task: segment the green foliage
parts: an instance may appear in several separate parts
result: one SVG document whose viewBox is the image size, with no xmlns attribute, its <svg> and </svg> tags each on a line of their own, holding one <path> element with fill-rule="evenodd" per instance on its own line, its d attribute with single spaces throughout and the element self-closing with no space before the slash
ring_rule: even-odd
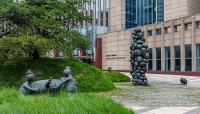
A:
<svg viewBox="0 0 200 114">
<path fill-rule="evenodd" d="M 5 12 L 5 11 L 13 2 L 13 0 L 0 0 L 0 16 L 3 16 L 3 12 Z"/>
<path fill-rule="evenodd" d="M 63 76 L 63 71 L 65 67 L 66 66 L 70 66 L 72 69 L 72 75 L 74 76 L 78 83 L 78 91 L 83 92 L 94 92 L 107 91 L 115 89 L 115 87 L 110 79 L 107 77 L 105 75 L 102 71 L 87 64 L 74 60 L 55 59 L 45 58 L 41 58 L 40 60 L 36 61 L 29 59 L 25 59 L 5 60 L 6 59 L 0 60 L 0 83 L 1 85 L 14 86 L 19 87 L 24 81 L 25 74 L 28 69 L 32 69 L 35 74 L 37 78 L 37 80 L 46 79 L 50 77 L 51 76 L 54 78 L 59 78 Z"/>
<path fill-rule="evenodd" d="M 107 77 L 108 76 L 112 81 L 113 82 L 130 82 L 130 78 L 123 74 L 118 72 L 112 72 L 114 71 L 110 72 L 107 72 L 105 73 Z"/>
<path fill-rule="evenodd" d="M 69 96 L 64 92 L 56 96 L 41 95 L 39 96 L 25 96 L 19 95 L 19 93 L 14 89 L 2 88 L 0 94 L 0 112 L 3 114 L 55 114 L 133 114 L 135 113 L 130 110 L 125 108 L 121 105 L 109 99 L 104 97 L 85 94 L 76 94 L 72 96 Z"/>
<path fill-rule="evenodd" d="M 6 38 L 8 37 L 2 38 L 0 40 L 0 57 L 29 57 L 33 56 L 31 55 L 34 51 L 34 49 L 37 49 L 40 55 L 46 55 L 46 52 L 52 49 L 50 40 L 44 38 L 40 38 L 36 36 L 20 36 L 18 37 L 12 37 Z"/>
<path fill-rule="evenodd" d="M 61 41 L 59 42 L 57 42 L 56 45 L 57 49 L 60 50 L 61 50 L 66 53 L 67 57 L 71 58 L 74 56 L 72 55 L 74 50 L 77 49 L 81 49 L 85 50 L 89 48 L 90 45 L 89 40 L 88 38 L 76 31 L 71 31 L 69 32 L 64 33 L 63 32 L 62 37 L 66 38 L 62 40 L 64 41 L 59 40 Z"/>
<path fill-rule="evenodd" d="M 1 20 L 4 20 L 4 22 L 7 26 L 6 25 L 6 30 L 1 30 L 4 31 L 0 34 L 0 38 L 4 36 L 12 36 L 16 37 L 28 35 L 29 36 L 40 36 L 37 38 L 42 38 L 51 39 L 52 43 L 52 46 L 56 49 L 62 50 L 66 50 L 69 54 L 66 55 L 71 56 L 73 52 L 73 49 L 78 48 L 86 49 L 89 45 L 89 41 L 86 38 L 86 37 L 77 32 L 73 31 L 75 29 L 73 28 L 81 27 L 82 24 L 83 26 L 83 21 L 87 22 L 91 21 L 90 17 L 86 16 L 85 17 L 82 11 L 81 12 L 82 5 L 80 5 L 81 1 L 67 0 L 24 0 L 18 2 L 10 3 L 6 8 L 0 9 L 0 14 Z M 37 52 L 39 55 L 38 51 L 40 50 L 36 49 Z M 7 1 L 6 4 L 8 4 Z"/>
</svg>

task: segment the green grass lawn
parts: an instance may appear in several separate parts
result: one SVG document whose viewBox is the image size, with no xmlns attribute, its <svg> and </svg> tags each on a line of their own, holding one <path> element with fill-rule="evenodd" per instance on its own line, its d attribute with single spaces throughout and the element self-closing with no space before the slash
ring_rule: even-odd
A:
<svg viewBox="0 0 200 114">
<path fill-rule="evenodd" d="M 109 91 L 115 89 L 115 87 L 111 80 L 107 77 L 105 73 L 101 71 L 101 70 L 84 63 L 74 60 L 68 61 L 64 59 L 40 58 L 42 59 L 35 61 L 31 59 L 30 59 L 23 58 L 21 59 L 10 60 L 0 59 L 0 85 L 7 86 L 11 87 L 10 86 L 18 88 L 25 80 L 25 74 L 27 70 L 32 69 L 32 70 L 35 74 L 37 80 L 46 79 L 48 79 L 50 76 L 54 78 L 59 78 L 63 76 L 63 71 L 65 67 L 66 66 L 70 66 L 72 70 L 72 74 L 75 78 L 77 81 L 78 85 L 78 91 L 81 92 L 96 92 Z"/>
<path fill-rule="evenodd" d="M 97 96 L 89 94 L 83 94 L 79 93 L 71 96 L 68 96 L 65 92 L 61 92 L 60 94 L 55 96 L 47 95 L 27 96 L 19 95 L 18 91 L 16 89 L 12 88 L 13 89 L 3 88 L 5 89 L 0 89 L 0 110 L 1 114 L 133 114 L 135 113 L 130 110 L 125 108 L 121 105 L 107 98 L 99 96 Z"/>
<path fill-rule="evenodd" d="M 96 95 L 96 92 L 101 92 L 110 91 L 115 89 L 115 87 L 111 80 L 114 79 L 110 77 L 120 78 L 118 77 L 124 78 L 121 74 L 115 73 L 106 73 L 90 65 L 74 60 L 68 61 L 64 59 L 41 58 L 40 60 L 36 61 L 25 58 L 20 59 L 10 60 L 0 59 L 0 85 L 5 88 L 0 88 L 0 113 L 3 114 L 133 114 L 133 112 L 119 104 L 107 98 L 102 96 Z M 18 89 L 23 82 L 24 84 L 25 78 L 25 74 L 27 70 L 31 69 L 35 74 L 37 80 L 48 79 L 50 76 L 54 78 L 59 78 L 63 76 L 63 71 L 66 66 L 70 66 L 72 70 L 72 75 L 76 78 L 78 85 L 78 92 L 72 96 L 68 96 L 65 91 L 61 91 L 61 93 L 57 95 L 53 96 L 49 94 L 28 96 L 24 96 L 19 94 Z M 91 92 L 93 93 L 86 93 Z"/>
<path fill-rule="evenodd" d="M 108 76 L 112 81 L 113 82 L 130 82 L 130 78 L 125 75 L 121 73 L 112 71 L 113 72 L 105 72 L 106 76 Z"/>
</svg>

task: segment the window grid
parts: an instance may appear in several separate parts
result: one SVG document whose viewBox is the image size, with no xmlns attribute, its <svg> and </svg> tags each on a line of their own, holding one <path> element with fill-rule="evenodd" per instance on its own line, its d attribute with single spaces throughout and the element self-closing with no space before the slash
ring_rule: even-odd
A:
<svg viewBox="0 0 200 114">
<path fill-rule="evenodd" d="M 161 48 L 156 48 L 156 70 L 160 71 L 161 69 Z"/>
<path fill-rule="evenodd" d="M 149 48 L 149 53 L 148 66 L 148 70 L 153 70 L 153 63 L 152 54 L 152 50 L 153 49 Z"/>
<path fill-rule="evenodd" d="M 132 28 L 136 26 L 134 23 L 135 22 L 142 26 L 143 25 L 152 24 L 156 22 L 160 22 L 164 20 L 164 0 L 126 0 L 126 28 Z"/>
<path fill-rule="evenodd" d="M 180 54 L 181 54 L 180 50 L 180 46 L 174 46 L 174 56 L 175 54 L 174 58 L 174 62 L 175 68 L 174 66 L 175 69 L 173 70 L 177 71 L 181 71 L 181 59 Z"/>
<path fill-rule="evenodd" d="M 191 45 L 185 45 L 185 71 L 192 71 L 192 60 L 191 55 L 192 57 L 191 49 Z"/>
<path fill-rule="evenodd" d="M 170 54 L 170 47 L 165 47 L 165 71 L 170 71 L 171 67 Z"/>
<path fill-rule="evenodd" d="M 196 47 L 197 48 L 196 51 L 196 61 L 197 67 L 197 71 L 200 72 L 200 44 L 197 44 Z"/>
</svg>

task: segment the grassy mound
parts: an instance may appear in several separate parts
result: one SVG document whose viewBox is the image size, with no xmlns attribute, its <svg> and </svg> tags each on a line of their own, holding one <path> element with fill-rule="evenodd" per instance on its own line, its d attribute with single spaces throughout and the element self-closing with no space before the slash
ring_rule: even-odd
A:
<svg viewBox="0 0 200 114">
<path fill-rule="evenodd" d="M 104 97 L 90 95 L 84 94 L 76 94 L 72 96 L 68 96 L 65 92 L 63 92 L 57 96 L 49 96 L 45 95 L 37 96 L 27 96 L 19 95 L 18 92 L 14 89 L 5 89 L 5 88 L 1 90 L 0 95 L 0 112 L 3 114 L 54 114 L 133 114 L 133 112 L 128 109 L 125 108 L 121 105 L 111 100 Z"/>
<path fill-rule="evenodd" d="M 113 90 L 115 88 L 111 80 L 107 77 L 105 75 L 102 71 L 89 65 L 75 60 L 69 61 L 62 59 L 42 58 L 40 60 L 36 61 L 28 59 L 24 59 L 10 60 L 0 60 L 0 84 L 4 86 L 13 86 L 18 87 L 24 82 L 25 74 L 28 69 L 32 69 L 35 75 L 37 80 L 46 79 L 47 79 L 51 76 L 54 78 L 59 78 L 63 76 L 63 71 L 65 67 L 66 66 L 70 66 L 72 70 L 72 75 L 76 78 L 78 85 L 78 91 L 85 92 L 96 92 Z"/>
<path fill-rule="evenodd" d="M 114 71 L 110 72 L 106 72 L 105 74 L 113 81 L 111 82 L 130 82 L 130 78 L 123 74 L 118 72 L 112 72 Z"/>
</svg>

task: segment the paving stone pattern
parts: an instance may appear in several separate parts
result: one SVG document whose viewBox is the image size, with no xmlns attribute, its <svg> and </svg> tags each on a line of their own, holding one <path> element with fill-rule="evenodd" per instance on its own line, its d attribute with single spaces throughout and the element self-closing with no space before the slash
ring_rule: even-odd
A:
<svg viewBox="0 0 200 114">
<path fill-rule="evenodd" d="M 179 80 L 181 76 L 159 75 L 146 74 L 148 75 L 149 85 L 151 86 L 133 86 L 131 82 L 121 83 L 115 83 L 115 84 L 120 90 L 121 91 L 117 94 L 110 94 L 110 97 L 115 100 L 134 110 L 139 114 L 200 114 L 200 109 L 198 108 L 200 105 L 200 78 L 198 77 L 184 77 L 188 79 L 188 84 L 187 86 L 183 85 L 180 85 L 180 81 Z"/>
</svg>

